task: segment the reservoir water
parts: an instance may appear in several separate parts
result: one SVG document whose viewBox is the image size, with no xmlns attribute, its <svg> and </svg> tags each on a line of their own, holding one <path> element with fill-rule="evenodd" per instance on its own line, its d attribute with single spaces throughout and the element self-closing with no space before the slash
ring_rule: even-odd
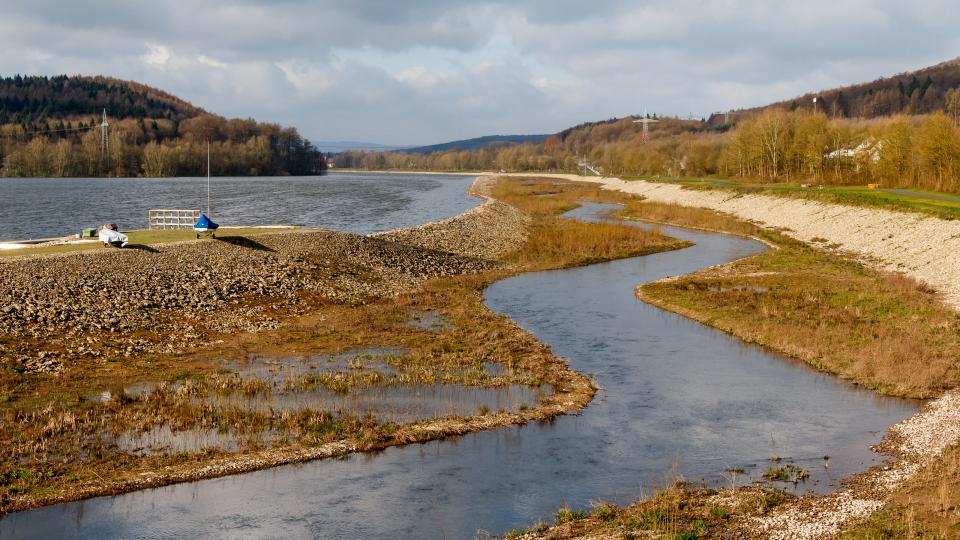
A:
<svg viewBox="0 0 960 540">
<path fill-rule="evenodd" d="M 478 200 L 464 193 L 474 177 L 446 175 L 362 173 L 333 173 L 322 176 L 298 177 L 216 177 L 211 179 L 212 218 L 222 226 L 237 226 L 286 224 L 325 228 L 361 234 L 433 221 L 457 215 L 476 205 Z M 206 209 L 206 178 L 16 178 L 0 180 L 0 241 L 55 237 L 78 233 L 85 227 L 95 227 L 106 222 L 117 223 L 121 230 L 146 229 L 148 209 Z"/>
<path fill-rule="evenodd" d="M 663 227 L 666 234 L 697 243 L 686 249 L 566 270 L 525 274 L 495 283 L 484 293 L 488 307 L 510 317 L 569 360 L 573 368 L 593 376 L 601 391 L 581 415 L 560 417 L 548 423 L 498 429 L 420 445 L 392 448 L 376 454 L 356 455 L 345 461 L 328 460 L 54 506 L 15 514 L 0 520 L 0 538 L 472 538 L 480 528 L 498 534 L 542 520 L 550 522 L 558 507 L 588 508 L 592 500 L 631 501 L 674 468 L 690 480 L 722 485 L 724 468 L 743 467 L 749 480 L 758 478 L 775 454 L 810 471 L 812 477 L 797 489 L 835 489 L 839 478 L 862 470 L 882 459 L 867 448 L 880 440 L 887 427 L 915 413 L 918 402 L 879 397 L 715 330 L 638 301 L 632 293 L 635 285 L 760 253 L 766 247 L 752 239 Z M 597 220 L 611 207 L 587 203 L 568 217 Z M 829 470 L 822 457 L 829 454 Z"/>
</svg>

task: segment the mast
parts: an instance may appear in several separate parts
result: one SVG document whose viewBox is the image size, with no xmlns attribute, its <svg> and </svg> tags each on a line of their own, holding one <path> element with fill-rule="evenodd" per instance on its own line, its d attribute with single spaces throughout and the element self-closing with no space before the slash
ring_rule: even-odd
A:
<svg viewBox="0 0 960 540">
<path fill-rule="evenodd" d="M 210 212 L 210 144 L 208 139 L 207 144 L 207 214 L 209 218 Z"/>
</svg>

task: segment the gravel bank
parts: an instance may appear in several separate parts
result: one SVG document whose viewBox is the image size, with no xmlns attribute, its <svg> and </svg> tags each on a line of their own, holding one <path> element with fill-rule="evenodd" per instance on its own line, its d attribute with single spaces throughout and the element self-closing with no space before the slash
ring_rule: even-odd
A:
<svg viewBox="0 0 960 540">
<path fill-rule="evenodd" d="M 199 345 L 198 338 L 208 332 L 254 331 L 278 326 L 278 316 L 299 313 L 304 297 L 311 296 L 337 302 L 360 303 L 410 290 L 426 279 L 481 271 L 497 266 L 496 256 L 519 246 L 525 237 L 526 216 L 510 207 L 491 200 L 465 214 L 437 223 L 373 237 L 317 230 L 163 244 L 137 249 L 109 250 L 0 259 L 0 363 L 17 371 L 57 372 L 72 358 L 126 357 L 147 352 L 175 352 Z"/>
<path fill-rule="evenodd" d="M 778 540 L 816 540 L 836 537 L 844 526 L 865 518 L 883 506 L 888 496 L 916 473 L 925 462 L 940 455 L 946 448 L 960 443 L 960 392 L 953 391 L 930 403 L 918 414 L 890 428 L 888 437 L 879 449 L 896 455 L 897 459 L 884 467 L 876 468 L 854 479 L 852 488 L 821 497 L 802 497 L 776 510 L 769 516 L 756 519 L 753 528 L 757 537 Z"/>
<path fill-rule="evenodd" d="M 520 210 L 490 197 L 492 187 L 496 180 L 495 176 L 481 175 L 470 188 L 470 194 L 486 199 L 484 203 L 463 214 L 441 221 L 403 229 L 374 233 L 373 237 L 386 239 L 406 244 L 440 250 L 480 259 L 498 259 L 504 255 L 519 248 L 526 240 L 530 219 Z"/>
</svg>

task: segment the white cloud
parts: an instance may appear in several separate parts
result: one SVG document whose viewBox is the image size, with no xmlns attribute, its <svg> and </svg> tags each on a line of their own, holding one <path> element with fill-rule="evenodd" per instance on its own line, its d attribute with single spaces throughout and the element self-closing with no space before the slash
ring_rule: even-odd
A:
<svg viewBox="0 0 960 540">
<path fill-rule="evenodd" d="M 200 55 L 195 59 L 199 62 L 210 67 L 221 69 L 225 69 L 229 66 L 227 64 L 213 59 L 205 55 Z"/>
<path fill-rule="evenodd" d="M 142 55 L 143 60 L 149 64 L 162 66 L 167 64 L 171 57 L 171 52 L 169 48 L 161 45 L 147 43 L 148 52 Z"/>
</svg>

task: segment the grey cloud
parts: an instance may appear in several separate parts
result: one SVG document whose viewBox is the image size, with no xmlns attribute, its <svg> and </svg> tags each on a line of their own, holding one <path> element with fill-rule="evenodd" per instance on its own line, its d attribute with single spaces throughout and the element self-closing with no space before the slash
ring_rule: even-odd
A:
<svg viewBox="0 0 960 540">
<path fill-rule="evenodd" d="M 547 0 L 509 1 L 425 0 L 420 2 L 336 0 L 248 0 L 236 2 L 169 0 L 111 2 L 34 0 L 6 2 L 0 22 L 0 72 L 105 74 L 134 79 L 169 90 L 212 111 L 294 124 L 309 136 L 328 139 L 363 139 L 392 143 L 424 143 L 492 133 L 554 131 L 582 121 L 640 112 L 645 106 L 658 113 L 704 115 L 712 111 L 767 102 L 824 87 L 870 79 L 954 57 L 960 42 L 954 31 L 960 16 L 950 1 L 924 0 L 908 3 L 885 0 L 808 0 L 802 3 L 753 0 Z M 377 51 L 406 53 L 407 70 L 378 64 Z M 145 63 L 149 44 L 170 51 L 167 64 Z M 482 57 L 494 37 L 514 48 Z M 419 66 L 415 53 L 433 51 Z M 338 51 L 354 51 L 342 60 Z"/>
</svg>

